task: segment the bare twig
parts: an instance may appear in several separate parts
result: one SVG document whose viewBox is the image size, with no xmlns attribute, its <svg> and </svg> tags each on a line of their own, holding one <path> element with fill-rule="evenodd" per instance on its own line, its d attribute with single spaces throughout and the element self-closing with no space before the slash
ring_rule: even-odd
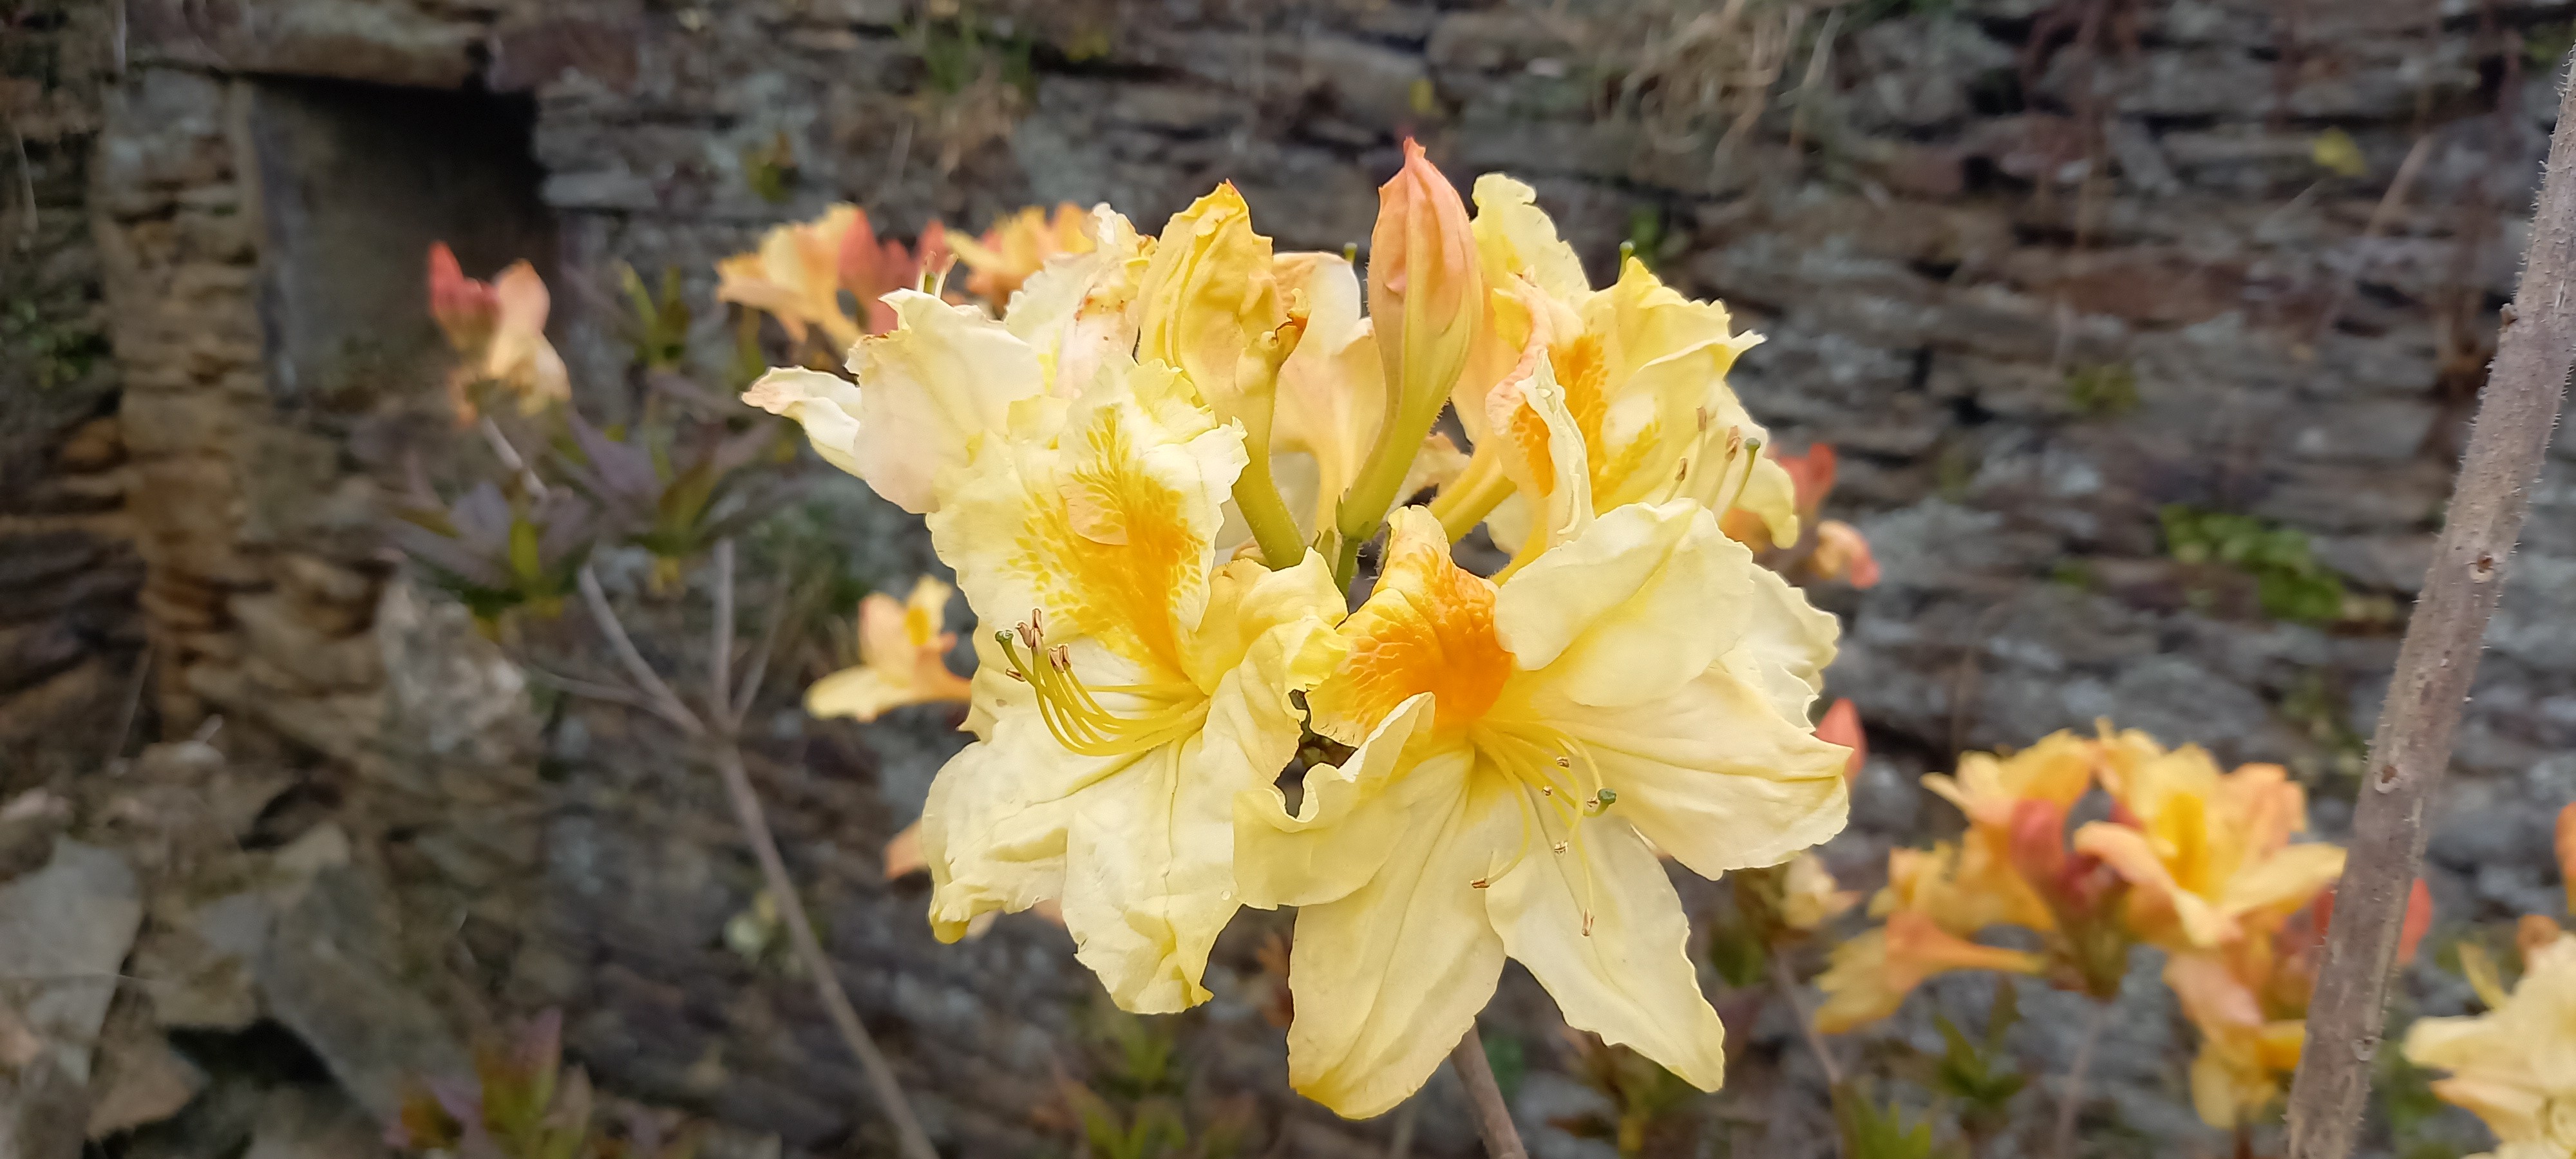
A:
<svg viewBox="0 0 2576 1159">
<path fill-rule="evenodd" d="M 2109 1020 L 2112 1002 L 2096 1001 L 2065 1080 L 2054 1125 L 2051 1153 L 2056 1159 L 2073 1159 L 2075 1141 L 2075 1130 L 2090 1068 Z"/>
<path fill-rule="evenodd" d="M 773 606 L 759 640 L 747 661 L 735 701 L 730 710 L 730 727 L 738 732 L 747 717 L 765 682 L 775 644 L 789 615 L 790 606 L 795 597 L 793 586 L 781 576 Z"/>
<path fill-rule="evenodd" d="M 706 709 L 708 717 L 729 733 L 734 719 L 731 712 L 733 696 L 730 668 L 734 643 L 734 595 L 735 547 L 731 538 L 722 538 L 714 545 L 712 617 Z"/>
<path fill-rule="evenodd" d="M 704 725 L 642 656 L 608 602 L 592 567 L 586 563 L 577 574 L 577 585 L 591 616 L 609 642 L 613 653 L 630 677 L 653 703 L 653 710 L 671 724 L 695 738 L 708 735 Z"/>
<path fill-rule="evenodd" d="M 846 1046 L 859 1060 L 867 1084 L 895 1129 L 899 1150 L 905 1159 L 939 1159 L 915 1116 L 888 1062 L 859 1018 L 815 934 L 800 896 L 783 862 L 736 745 L 726 741 L 713 745 L 715 760 L 742 829 L 749 840 L 790 939 L 791 947 L 813 981 L 815 991 Z"/>
<path fill-rule="evenodd" d="M 1770 969 L 1775 986 L 1788 1006 L 1809 1048 L 1816 1058 L 1829 1085 L 1838 1088 L 1843 1080 L 1841 1069 L 1806 1008 L 1798 990 L 1798 982 L 1782 951 L 1774 946 L 1769 955 Z"/>
<path fill-rule="evenodd" d="M 559 674 L 522 662 L 520 667 L 533 681 L 573 695 L 622 704 L 658 714 L 658 706 L 647 696 L 628 688 Z"/>
<path fill-rule="evenodd" d="M 2334 291 L 2313 327 L 2310 338 L 2312 344 L 2322 340 L 2349 303 L 2362 274 L 2368 267 L 2371 248 L 2388 227 L 2430 154 L 2433 136 L 2427 133 L 2418 137 L 2402 161 L 2367 221 L 2356 248 L 2353 269 L 2336 277 Z"/>
<path fill-rule="evenodd" d="M 531 497 L 541 499 L 548 497 L 549 488 L 510 441 L 491 417 L 486 413 L 480 417 L 478 426 L 487 443 L 504 467 L 517 475 Z"/>
<path fill-rule="evenodd" d="M 1473 1114 L 1491 1159 L 1527 1159 L 1527 1151 L 1519 1135 L 1508 1105 L 1501 1092 L 1477 1030 L 1472 1024 L 1451 1055 L 1451 1063 L 1467 1091 Z"/>
<path fill-rule="evenodd" d="M 593 569 L 585 564 L 576 577 L 585 605 L 629 678 L 643 690 L 639 696 L 599 686 L 604 698 L 639 705 L 709 748 L 745 838 L 761 869 L 767 892 L 778 907 L 793 948 L 843 1042 L 857 1059 L 873 1096 L 893 1126 L 903 1159 L 939 1159 L 885 1058 L 857 1014 L 813 931 L 801 897 L 786 867 L 733 735 L 721 665 L 711 661 L 710 670 L 718 676 L 710 709 L 723 731 L 713 733 L 645 660 L 609 603 Z M 730 616 L 732 556 L 730 541 L 721 541 L 716 556 L 721 614 Z M 714 642 L 729 650 L 729 630 L 719 629 Z M 591 683 L 548 676 L 569 685 Z"/>
<path fill-rule="evenodd" d="M 2345 1159 L 2355 1143 L 2384 1024 L 2385 1000 L 2407 901 L 2424 850 L 2426 816 L 2445 775 L 2456 729 L 2479 662 L 2485 631 L 2504 587 L 2502 574 L 2526 514 L 2531 489 L 2553 434 L 2576 346 L 2576 309 L 2571 309 L 2568 280 L 2576 270 L 2576 92 L 2562 76 L 2562 100 L 2516 299 L 2506 310 L 2498 345 L 2426 584 L 2409 624 L 2371 748 L 2367 789 L 2359 794 L 2350 848 L 2289 1105 L 2290 1159 Z"/>
</svg>

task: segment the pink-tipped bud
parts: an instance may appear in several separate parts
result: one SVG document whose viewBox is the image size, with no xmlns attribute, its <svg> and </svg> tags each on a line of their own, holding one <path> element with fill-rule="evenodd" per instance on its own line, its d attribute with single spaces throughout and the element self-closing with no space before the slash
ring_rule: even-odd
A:
<svg viewBox="0 0 2576 1159">
<path fill-rule="evenodd" d="M 464 354 L 479 354 L 489 343 L 498 324 L 501 305 L 493 285 L 465 277 L 456 256 L 444 242 L 434 242 L 428 251 L 427 278 L 430 313 L 454 349 Z"/>
<path fill-rule="evenodd" d="M 1380 189 L 1380 212 L 1372 234 L 1366 297 L 1387 377 L 1404 412 L 1435 411 L 1458 379 L 1484 308 L 1485 290 L 1469 215 L 1453 184 L 1430 162 L 1420 144 L 1406 140 L 1404 167 Z"/>
</svg>

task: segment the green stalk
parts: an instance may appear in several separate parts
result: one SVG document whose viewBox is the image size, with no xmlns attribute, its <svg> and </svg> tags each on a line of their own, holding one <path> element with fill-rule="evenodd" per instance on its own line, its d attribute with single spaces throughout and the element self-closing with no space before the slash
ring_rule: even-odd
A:
<svg viewBox="0 0 2576 1159">
<path fill-rule="evenodd" d="M 1242 391 L 1243 406 L 1236 416 L 1246 431 L 1247 464 L 1233 485 L 1232 494 L 1270 569 L 1284 571 L 1303 560 L 1306 550 L 1294 517 L 1276 486 L 1270 457 L 1279 370 L 1301 340 L 1309 317 L 1303 301 L 1292 304 L 1281 327 L 1262 335 L 1255 348 L 1245 353 L 1238 371 L 1239 380 L 1248 388 Z"/>
</svg>

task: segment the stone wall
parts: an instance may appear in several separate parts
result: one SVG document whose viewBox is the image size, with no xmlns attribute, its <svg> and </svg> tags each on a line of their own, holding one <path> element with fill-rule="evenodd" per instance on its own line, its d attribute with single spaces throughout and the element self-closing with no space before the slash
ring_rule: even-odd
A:
<svg viewBox="0 0 2576 1159">
<path fill-rule="evenodd" d="M 2334 829 L 2422 567 L 2521 238 L 2574 4 L 2216 0 L 1890 0 L 1804 14 L 1757 3 L 1732 27 L 1709 6 L 1333 0 L 910 6 L 893 0 L 766 0 L 729 4 L 303 0 L 254 6 L 130 0 L 121 37 L 93 8 L 65 5 L 90 76 L 124 64 L 103 108 L 85 204 L 73 145 L 37 147 L 49 318 L 102 282 L 115 357 L 45 400 L 48 461 L 0 531 L 54 537 L 0 558 L 1 722 L 35 721 L 40 690 L 77 678 L 90 720 L 147 623 L 161 727 L 182 732 L 219 713 L 234 760 L 291 770 L 294 825 L 340 824 L 390 890 L 397 975 L 430 977 L 452 1024 L 476 1010 L 566 1006 L 573 1049 L 614 1087 L 827 1149 L 876 1130 L 801 983 L 722 944 L 758 886 L 711 779 L 630 713 L 575 707 L 541 717 L 454 620 L 396 582 L 369 528 L 404 455 L 443 446 L 435 386 L 406 361 L 430 341 L 416 301 L 420 245 L 450 236 L 477 273 L 526 255 L 555 273 L 559 341 L 594 403 L 621 397 L 625 356 L 596 295 L 614 262 L 680 270 L 703 303 L 713 264 L 772 224 L 853 199 L 902 236 L 936 217 L 972 227 L 1027 201 L 1110 199 L 1146 226 L 1228 178 L 1285 246 L 1360 243 L 1401 134 L 1419 134 L 1455 176 L 1501 168 L 1531 180 L 1602 277 L 1622 240 L 1770 337 L 1737 372 L 1745 400 L 1790 446 L 1828 440 L 1845 454 L 1836 507 L 1878 545 L 1885 584 L 1820 596 L 1848 619 L 1832 691 L 1860 702 L 1876 753 L 1836 863 L 1864 881 L 1883 846 L 1949 825 L 1911 783 L 1959 748 L 2017 744 L 2101 717 L 2298 769 Z M 955 739 L 933 713 L 867 729 L 815 725 L 778 700 L 754 768 L 854 992 L 941 1136 L 973 1155 L 1045 1146 L 1035 1119 L 1090 991 L 1049 927 L 1022 919 L 960 948 L 929 940 L 917 886 L 882 882 L 875 858 Z M 2576 450 L 2551 460 L 2470 715 L 2432 877 L 2448 919 L 2555 910 L 2546 817 L 2575 793 Z M 2346 594 L 2327 615 L 2287 620 L 2245 569 L 2176 560 L 2161 520 L 2175 504 L 2296 531 Z M 1261 915 L 1246 915 L 1211 974 L 1221 999 L 1190 1023 L 1213 1085 L 1278 1092 L 1277 1035 L 1259 1020 Z M 2168 1017 L 2142 992 L 2114 1031 L 2103 1136 L 2191 1140 Z M 927 564 L 919 525 L 834 481 L 816 503 L 865 576 L 895 583 Z M 1552 1069 L 1544 999 L 1515 974 L 1501 1007 L 1535 1060 L 1523 1104 L 1535 1130 L 1585 1097 Z M 1761 1092 L 1788 1037 L 1777 1018 L 1754 1025 L 1745 1083 L 1783 1117 L 1772 1154 L 1817 1124 L 1795 1081 Z M 1276 1099 L 1266 1121 L 1296 1151 L 1349 1154 L 1386 1132 Z M 272 1007 L 343 1077 L 373 1073 L 324 1012 Z M 1436 1087 L 1417 1148 L 1466 1153 L 1466 1126 Z M 2063 1061 L 2072 1019 L 2040 1018 L 2025 1046 Z M 95 593 L 26 621 L 16 591 Z M 711 374 L 731 339 L 711 309 L 698 337 Z M 2417 982 L 2428 1010 L 2461 999 L 2429 972 Z"/>
<path fill-rule="evenodd" d="M 43 3 L 13 8 L 14 29 L 0 45 L 0 115 L 13 133 L 13 151 L 0 159 L 7 187 L 0 195 L 0 793 L 115 756 L 123 705 L 134 699 L 132 672 L 141 654 L 143 623 L 133 604 L 143 571 L 131 545 L 126 442 L 117 417 L 120 369 L 108 356 L 109 313 L 102 299 L 101 257 L 85 213 L 90 152 L 99 130 L 99 101 L 109 73 L 103 11 L 79 3 Z"/>
</svg>

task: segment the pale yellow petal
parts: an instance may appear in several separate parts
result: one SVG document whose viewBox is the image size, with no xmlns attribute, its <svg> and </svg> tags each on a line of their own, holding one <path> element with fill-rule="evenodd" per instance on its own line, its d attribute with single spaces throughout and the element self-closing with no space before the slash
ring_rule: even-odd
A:
<svg viewBox="0 0 2576 1159">
<path fill-rule="evenodd" d="M 1314 905 L 1339 900 L 1365 884 L 1407 838 L 1422 787 L 1454 789 L 1468 755 L 1460 749 L 1438 758 L 1456 767 L 1433 769 L 1419 776 L 1399 776 L 1407 748 L 1432 719 L 1432 697 L 1419 693 L 1401 704 L 1340 766 L 1318 765 L 1304 773 L 1298 810 L 1290 814 L 1285 793 L 1275 785 L 1258 786 L 1237 798 L 1236 811 L 1239 886 L 1247 906 Z"/>
<path fill-rule="evenodd" d="M 1515 566 L 1580 534 L 1594 515 L 1589 452 L 1583 432 L 1566 406 L 1566 395 L 1544 350 L 1536 352 L 1488 394 L 1486 401 L 1489 437 L 1501 449 L 1503 468 L 1528 505 L 1537 525 L 1514 542 Z"/>
<path fill-rule="evenodd" d="M 1095 639 L 1157 680 L 1185 675 L 1184 634 L 1197 626 L 1208 596 L 1208 579 L 1225 497 L 1245 461 L 1240 427 L 1218 427 L 1205 411 L 1174 410 L 1163 395 L 1178 372 L 1152 366 L 1136 368 L 1121 382 L 1105 378 L 1068 419 L 1068 427 L 1056 446 L 984 441 L 947 501 L 928 519 L 935 547 L 959 574 L 960 584 L 981 619 L 1009 625 L 1043 608 L 1049 639 Z"/>
<path fill-rule="evenodd" d="M 1776 864 L 1839 833 L 1846 821 L 1849 797 L 1842 773 L 1844 749 L 1816 739 L 1801 723 L 1774 713 L 1759 692 L 1721 668 L 1707 670 L 1666 698 L 1617 709 L 1572 710 L 1558 717 L 1558 726 L 1584 746 L 1618 800 L 1603 818 L 1623 819 L 1683 865 L 1711 879 L 1728 870 Z"/>
<path fill-rule="evenodd" d="M 1103 366 L 1132 354 L 1137 340 L 1140 309 L 1138 295 L 1151 240 L 1139 236 L 1125 217 L 1103 205 L 1093 211 L 1092 222 L 1097 248 L 1052 258 L 1013 295 L 1003 319 L 1006 328 L 1033 349 L 1045 372 L 1047 393 L 1069 398 L 1088 386 Z"/>
<path fill-rule="evenodd" d="M 1747 550 L 1719 534 L 1713 517 L 1694 503 L 1679 502 L 1667 505 L 1622 507 L 1591 523 L 1578 538 L 1541 555 L 1501 586 L 1495 610 L 1495 628 L 1518 666 L 1553 693 L 1585 706 L 1615 707 L 1665 696 L 1710 666 L 1748 630 L 1756 569 Z"/>
<path fill-rule="evenodd" d="M 1066 755 L 1027 713 L 998 720 L 992 740 L 973 743 L 944 765 L 932 782 L 921 819 L 921 852 L 933 875 L 930 921 L 940 940 L 953 942 L 965 936 L 977 918 L 998 911 L 1020 911 L 1063 893 L 1068 809 L 1063 798 L 1102 762 Z"/>
<path fill-rule="evenodd" d="M 973 306 L 952 306 L 930 295 L 903 289 L 884 298 L 900 319 L 896 330 L 864 339 L 853 349 L 851 367 L 859 386 L 860 422 L 851 450 L 857 473 L 885 498 L 916 515 L 938 509 L 938 484 L 941 473 L 963 464 L 979 438 L 1006 430 L 1013 402 L 1043 394 L 1046 382 L 1034 351 L 1000 324 Z"/>
<path fill-rule="evenodd" d="M 816 452 L 829 464 L 853 475 L 863 474 L 856 450 L 860 431 L 861 391 L 849 382 L 833 375 L 802 368 L 772 368 L 743 394 L 743 402 L 800 423 Z"/>
<path fill-rule="evenodd" d="M 1745 631 L 1717 662 L 1762 694 L 1766 702 L 1783 717 L 1804 721 L 1822 688 L 1825 670 L 1836 654 L 1840 623 L 1837 617 L 1810 604 L 1802 591 L 1771 570 L 1755 567 L 1746 569 L 1752 581 L 1751 607 Z"/>
<path fill-rule="evenodd" d="M 1551 295 L 1574 302 L 1590 294 L 1588 279 L 1574 250 L 1560 238 L 1552 219 L 1536 205 L 1536 192 L 1528 185 L 1499 173 L 1479 176 L 1471 193 L 1477 209 L 1473 231 L 1489 285 L 1500 285 L 1511 275 L 1525 276 Z"/>
<path fill-rule="evenodd" d="M 1724 1028 L 1702 991 L 1689 949 L 1689 922 L 1661 863 L 1631 829 L 1607 824 L 1587 826 L 1564 854 L 1535 851 L 1491 883 L 1487 907 L 1511 957 L 1523 963 L 1556 1000 L 1569 1025 L 1598 1034 L 1606 1043 L 1630 1046 L 1702 1090 L 1718 1090 L 1724 1078 Z"/>
<path fill-rule="evenodd" d="M 1233 418 L 1245 404 L 1237 378 L 1254 343 L 1285 320 L 1285 307 L 1275 278 L 1272 240 L 1252 230 L 1249 207 L 1229 181 L 1168 220 L 1147 266 L 1140 292 L 1141 310 L 1136 356 L 1141 361 L 1159 361 L 1182 369 L 1222 417 Z"/>
<path fill-rule="evenodd" d="M 1347 1118 L 1367 1118 L 1391 1109 L 1421 1087 L 1475 1021 L 1494 993 L 1504 959 L 1503 943 L 1487 915 L 1485 890 L 1475 888 L 1522 837 L 1518 800 L 1498 785 L 1464 778 L 1464 762 L 1450 762 L 1446 793 L 1429 793 L 1411 814 L 1407 834 L 1367 883 L 1338 901 L 1300 908 L 1288 972 L 1296 1013 L 1288 1034 L 1290 1079 L 1295 1089 Z"/>
</svg>

